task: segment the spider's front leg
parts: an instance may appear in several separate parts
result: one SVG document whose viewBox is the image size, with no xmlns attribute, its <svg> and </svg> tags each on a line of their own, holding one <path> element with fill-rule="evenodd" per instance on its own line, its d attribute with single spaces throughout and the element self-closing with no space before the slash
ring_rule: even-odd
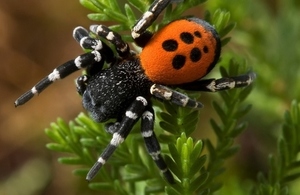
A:
<svg viewBox="0 0 300 195">
<path fill-rule="evenodd" d="M 64 78 L 78 70 L 85 68 L 87 68 L 87 72 L 91 75 L 102 69 L 104 61 L 111 62 L 114 58 L 113 53 L 109 47 L 105 44 L 100 41 L 96 41 L 95 39 L 88 37 L 88 32 L 81 27 L 79 27 L 74 29 L 73 35 L 75 39 L 79 42 L 83 48 L 88 49 L 93 49 L 92 51 L 84 54 L 80 55 L 74 59 L 68 61 L 54 69 L 49 75 L 45 77 L 41 80 L 34 86 L 28 91 L 18 98 L 14 103 L 16 107 L 26 103 L 28 101 L 35 95 L 40 93 L 54 82 Z"/>
<path fill-rule="evenodd" d="M 76 83 L 76 87 L 78 94 L 82 96 L 86 89 L 87 83 L 89 79 L 89 76 L 87 75 L 82 75 L 78 77 L 75 82 Z"/>
<path fill-rule="evenodd" d="M 113 31 L 107 27 L 103 25 L 91 25 L 90 28 L 91 31 L 99 36 L 100 36 L 110 42 L 114 45 L 120 57 L 125 58 L 130 54 L 130 48 L 128 44 L 122 40 L 122 36 L 117 33 Z"/>
<path fill-rule="evenodd" d="M 82 48 L 88 50 L 92 50 L 101 51 L 102 56 L 105 57 L 105 60 L 107 64 L 110 64 L 115 62 L 116 60 L 116 58 L 113 52 L 109 46 L 100 40 L 96 39 L 90 37 L 89 32 L 84 28 L 80 26 L 77 26 L 73 31 L 73 36 L 75 40 L 79 43 Z M 90 72 L 86 73 L 89 74 L 89 73 Z M 90 73 L 93 74 L 93 73 L 94 72 Z"/>
<path fill-rule="evenodd" d="M 134 125 L 139 119 L 142 115 L 145 109 L 148 104 L 147 100 L 144 97 L 138 96 L 135 100 L 129 107 L 126 111 L 125 115 L 120 123 L 118 130 L 117 130 L 113 133 L 113 137 L 108 145 L 102 153 L 95 164 L 93 166 L 88 173 L 86 177 L 86 180 L 91 181 L 96 175 L 100 169 L 106 162 L 110 157 L 116 149 L 126 138 L 130 132 Z"/>
</svg>

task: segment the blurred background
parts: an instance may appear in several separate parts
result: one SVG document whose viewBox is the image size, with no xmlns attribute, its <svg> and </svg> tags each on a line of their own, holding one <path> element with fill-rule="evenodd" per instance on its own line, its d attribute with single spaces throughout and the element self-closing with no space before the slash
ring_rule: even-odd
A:
<svg viewBox="0 0 300 195">
<path fill-rule="evenodd" d="M 14 102 L 16 98 L 49 73 L 57 66 L 83 52 L 72 37 L 72 30 L 79 25 L 87 27 L 91 23 L 86 16 L 88 11 L 81 6 L 78 1 L 71 0 L 65 1 L 52 0 L 48 1 L 31 0 L 27 1 L 12 1 L 0 0 L 0 50 L 1 68 L 0 87 L 1 91 L 0 100 L 0 182 L 0 194 L 7 195 L 20 194 L 75 194 L 79 192 L 73 185 L 77 178 L 73 177 L 70 169 L 57 163 L 55 155 L 44 147 L 49 140 L 44 134 L 44 130 L 52 121 L 56 121 L 57 117 L 61 117 L 68 121 L 74 118 L 82 109 L 80 98 L 77 94 L 75 89 L 74 80 L 81 72 L 73 74 L 63 82 L 57 83 L 39 96 L 34 98 L 37 101 L 31 101 L 25 106 L 14 108 Z"/>
<path fill-rule="evenodd" d="M 93 23 L 85 17 L 90 11 L 82 7 L 77 0 L 60 1 L 56 0 L 40 1 L 36 0 L 24 1 L 10 1 L 0 0 L 0 65 L 1 69 L 0 86 L 0 194 L 6 195 L 75 194 L 92 194 L 86 187 L 86 183 L 71 174 L 73 167 L 58 164 L 56 160 L 58 155 L 46 149 L 44 145 L 50 141 L 44 133 L 44 129 L 53 121 L 60 117 L 67 121 L 74 119 L 79 112 L 83 111 L 80 99 L 75 90 L 74 80 L 81 72 L 76 73 L 65 79 L 54 84 L 43 93 L 25 105 L 15 108 L 13 104 L 16 98 L 30 88 L 38 81 L 49 73 L 58 65 L 81 54 L 82 50 L 72 38 L 73 28 L 79 25 L 86 27 Z M 284 111 L 289 109 L 291 100 L 296 99 L 300 100 L 300 21 L 300 2 L 296 0 L 209 0 L 208 2 L 186 14 L 192 14 L 202 18 L 204 13 L 198 11 L 206 9 L 213 11 L 218 8 L 224 9 L 231 12 L 231 20 L 237 22 L 237 26 L 231 34 L 232 40 L 223 50 L 223 57 L 234 56 L 239 60 L 246 59 L 247 64 L 259 75 L 255 84 L 255 88 L 247 101 L 254 107 L 244 120 L 249 121 L 249 128 L 238 138 L 237 143 L 242 146 L 237 156 L 228 162 L 227 176 L 231 174 L 236 176 L 229 181 L 241 180 L 245 183 L 255 180 L 258 171 L 266 171 L 267 155 L 275 150 L 276 142 L 280 129 Z M 203 111 L 206 115 L 199 120 L 208 129 L 208 119 L 215 115 L 210 103 L 212 99 L 218 99 L 218 94 L 206 94 L 201 97 L 207 105 Z M 296 195 L 297 187 L 292 187 L 292 191 Z M 206 138 L 199 131 L 199 137 Z"/>
</svg>

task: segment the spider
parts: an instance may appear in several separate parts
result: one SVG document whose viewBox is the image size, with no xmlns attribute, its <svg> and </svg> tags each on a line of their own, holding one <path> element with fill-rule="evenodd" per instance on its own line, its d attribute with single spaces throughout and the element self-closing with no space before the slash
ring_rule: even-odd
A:
<svg viewBox="0 0 300 195">
<path fill-rule="evenodd" d="M 220 58 L 221 44 L 219 36 L 214 28 L 206 21 L 193 17 L 179 19 L 171 22 L 154 34 L 146 30 L 156 19 L 161 12 L 170 4 L 171 0 L 155 0 L 149 8 L 136 23 L 131 30 L 131 35 L 136 45 L 144 49 L 138 54 L 129 49 L 128 43 L 124 42 L 119 34 L 102 25 L 91 25 L 90 30 L 97 38 L 90 36 L 89 31 L 81 27 L 76 27 L 73 32 L 73 36 L 83 49 L 91 50 L 57 67 L 53 71 L 15 101 L 15 107 L 24 104 L 34 96 L 42 91 L 55 81 L 63 78 L 80 69 L 86 69 L 86 74 L 78 77 L 75 82 L 78 93 L 82 96 L 82 104 L 96 122 L 102 123 L 115 118 L 115 122 L 106 123 L 106 131 L 112 134 L 112 139 L 85 178 L 89 181 L 94 178 L 99 170 L 106 162 L 117 148 L 126 138 L 137 121 L 141 118 L 141 132 L 148 152 L 168 182 L 175 183 L 174 178 L 160 152 L 160 146 L 154 132 L 154 112 L 151 102 L 151 97 L 169 101 L 179 106 L 197 109 L 204 107 L 201 103 L 190 98 L 186 95 L 174 90 L 175 87 L 187 90 L 198 91 L 208 91 L 213 92 L 247 86 L 252 83 L 255 78 L 255 73 L 251 72 L 240 76 L 216 79 L 200 79 L 211 71 Z M 116 49 L 116 53 L 105 43 L 100 38 L 110 42 Z M 105 63 L 109 64 L 108 68 L 104 68 Z"/>
</svg>

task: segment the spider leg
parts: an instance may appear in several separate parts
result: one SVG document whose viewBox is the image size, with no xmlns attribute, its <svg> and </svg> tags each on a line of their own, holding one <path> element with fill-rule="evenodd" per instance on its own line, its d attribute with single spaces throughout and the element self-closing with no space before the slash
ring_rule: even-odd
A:
<svg viewBox="0 0 300 195">
<path fill-rule="evenodd" d="M 49 75 L 41 80 L 34 86 L 29 90 L 19 97 L 14 103 L 16 107 L 20 105 L 24 104 L 32 98 L 36 94 L 40 93 L 55 81 L 64 78 L 69 75 L 78 70 L 85 68 L 87 69 L 87 75 L 93 75 L 100 71 L 103 67 L 104 61 L 108 63 L 112 63 L 116 61 L 113 51 L 103 42 L 89 37 L 88 31 L 82 27 L 76 27 L 73 32 L 73 36 L 75 40 L 79 42 L 82 48 L 87 49 L 92 49 L 92 51 L 81 55 L 72 60 L 68 61 L 54 69 Z M 80 84 L 80 80 L 77 86 L 85 86 Z M 81 88 L 79 93 L 82 93 L 83 88 Z"/>
<path fill-rule="evenodd" d="M 176 91 L 162 85 L 157 84 L 153 84 L 150 89 L 150 93 L 156 97 L 163 100 L 167 100 L 170 101 L 175 104 L 184 107 L 188 107 L 198 109 L 203 107 L 203 104 L 188 97 L 188 96 Z"/>
<path fill-rule="evenodd" d="M 226 77 L 218 79 L 209 79 L 196 81 L 194 82 L 181 85 L 179 87 L 186 90 L 197 91 L 204 91 L 215 92 L 223 90 L 226 90 L 234 88 L 244 87 L 249 85 L 255 80 L 256 76 L 256 74 L 252 72 L 250 72 L 250 73 L 233 77 Z"/>
<path fill-rule="evenodd" d="M 141 36 L 140 35 L 144 33 L 149 26 L 155 21 L 158 16 L 168 5 L 171 1 L 172 0 L 155 0 L 150 7 L 135 24 L 132 29 L 131 36 L 134 38 L 132 39 L 136 39 Z"/>
<path fill-rule="evenodd" d="M 33 85 L 32 89 L 26 92 L 15 101 L 15 105 L 16 107 L 20 105 L 24 104 L 28 101 L 36 94 L 42 93 L 41 92 L 55 81 L 66 77 L 67 76 L 80 69 L 85 68 L 89 65 L 101 61 L 102 57 L 99 51 L 94 50 L 94 51 L 87 53 L 81 55 L 76 58 L 65 63 L 59 66 L 52 71 L 49 75 L 45 77 L 41 80 L 34 86 Z"/>
<path fill-rule="evenodd" d="M 144 97 L 138 96 L 135 100 L 129 107 L 126 111 L 125 115 L 119 125 L 119 128 L 113 134 L 113 136 L 110 142 L 98 159 L 96 163 L 93 166 L 88 173 L 86 177 L 86 180 L 91 181 L 96 175 L 100 169 L 106 162 L 110 157 L 116 149 L 126 138 L 130 132 L 134 124 L 138 121 L 145 109 L 148 103 L 146 99 Z"/>
<path fill-rule="evenodd" d="M 105 61 L 111 62 L 113 57 L 113 53 L 111 50 L 106 44 L 102 43 L 102 47 L 98 47 L 98 50 L 94 50 L 90 52 L 80 55 L 74 59 L 66 62 L 53 70 L 49 75 L 45 77 L 41 80 L 30 90 L 26 92 L 15 101 L 15 105 L 16 107 L 20 105 L 24 104 L 32 98 L 35 94 L 39 94 L 56 80 L 62 79 L 80 69 L 87 68 L 88 75 L 93 75 L 101 70 Z"/>
<path fill-rule="evenodd" d="M 109 64 L 115 62 L 116 60 L 115 56 L 111 48 L 106 44 L 100 40 L 95 39 L 90 37 L 89 34 L 89 32 L 84 28 L 80 26 L 77 26 L 73 31 L 73 35 L 74 39 L 78 42 L 83 49 L 85 49 L 101 51 L 102 56 L 105 57 L 105 61 Z"/>
<path fill-rule="evenodd" d="M 143 113 L 141 123 L 141 127 L 142 135 L 144 139 L 147 150 L 150 155 L 155 162 L 157 166 L 161 171 L 165 177 L 168 182 L 172 184 L 175 183 L 174 178 L 172 174 L 168 168 L 167 165 L 161 155 L 159 142 L 158 141 L 154 132 L 154 113 L 153 109 L 148 109 Z"/>
<path fill-rule="evenodd" d="M 96 34 L 112 43 L 115 47 L 119 55 L 119 56 L 124 58 L 128 56 L 130 53 L 130 49 L 128 44 L 122 40 L 122 37 L 117 33 L 111 30 L 107 27 L 103 25 L 91 25 L 90 28 L 91 31 Z"/>
<path fill-rule="evenodd" d="M 84 28 L 80 26 L 77 26 L 73 31 L 73 37 L 80 45 L 83 49 L 87 49 L 98 50 L 102 48 L 103 46 L 103 44 L 101 40 L 97 40 L 89 36 L 89 32 Z"/>
<path fill-rule="evenodd" d="M 75 82 L 76 84 L 76 88 L 78 93 L 82 96 L 85 90 L 86 90 L 86 86 L 89 79 L 89 76 L 87 75 L 82 75 L 78 77 Z"/>
</svg>

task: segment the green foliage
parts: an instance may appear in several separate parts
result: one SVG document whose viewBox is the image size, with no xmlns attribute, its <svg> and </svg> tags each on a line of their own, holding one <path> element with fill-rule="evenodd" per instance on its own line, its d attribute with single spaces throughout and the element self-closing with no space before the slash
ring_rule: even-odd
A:
<svg viewBox="0 0 300 195">
<path fill-rule="evenodd" d="M 219 182 L 215 181 L 215 177 L 216 177 L 224 172 L 224 161 L 233 155 L 237 152 L 239 148 L 234 145 L 234 139 L 246 128 L 247 124 L 246 122 L 238 122 L 244 115 L 248 113 L 251 108 L 251 104 L 243 105 L 242 103 L 249 94 L 251 92 L 252 86 L 248 86 L 250 87 L 239 89 L 224 91 L 219 93 L 222 99 L 221 104 L 215 101 L 211 102 L 220 120 L 219 124 L 214 118 L 210 120 L 211 125 L 217 138 L 217 144 L 218 145 L 214 146 L 210 139 L 206 140 L 206 145 L 208 149 L 209 153 L 209 160 L 206 171 L 210 173 L 210 176 L 206 184 L 212 193 L 217 190 L 223 185 Z M 223 66 L 220 70 L 222 77 L 226 77 L 234 75 L 238 75 L 244 72 L 247 72 L 247 68 L 245 64 L 240 64 L 233 60 L 230 60 L 228 64 L 229 66 L 227 71 Z"/>
<path fill-rule="evenodd" d="M 130 30 L 133 25 L 135 24 L 138 19 L 148 8 L 152 1 L 146 0 L 147 1 L 139 0 L 130 0 L 126 3 L 122 1 L 122 7 L 120 2 L 116 0 L 109 0 L 111 1 L 103 0 L 80 0 L 81 4 L 88 9 L 94 12 L 88 15 L 88 18 L 94 21 L 108 21 L 113 22 L 118 24 L 109 27 L 119 33 Z M 156 22 L 148 29 L 152 31 L 156 31 L 165 24 L 182 16 L 182 13 L 189 8 L 194 7 L 206 1 L 207 0 L 185 0 L 184 3 L 180 3 L 173 9 L 171 4 L 166 10 L 163 18 L 160 22 Z M 127 41 L 132 41 L 131 36 L 129 35 L 122 35 L 123 39 Z"/>
<path fill-rule="evenodd" d="M 300 26 L 297 20 L 300 16 L 300 6 L 299 1 L 289 0 L 262 1 L 258 0 L 251 1 L 243 0 L 238 1 L 232 0 L 225 1 L 219 0 L 207 2 L 209 9 L 215 9 L 221 7 L 230 11 L 232 19 L 238 23 L 237 27 L 231 35 L 234 38 L 231 43 L 231 47 L 228 53 L 231 52 L 233 56 L 242 55 L 247 56 L 247 61 L 252 64 L 258 76 L 256 82 L 256 86 L 248 100 L 252 103 L 255 110 L 248 115 L 249 124 L 252 124 L 251 131 L 248 135 L 252 138 L 252 152 L 251 156 L 260 163 L 245 162 L 244 168 L 254 166 L 265 172 L 259 174 L 256 187 L 262 185 L 260 189 L 252 190 L 259 194 L 299 194 L 299 178 L 293 176 L 289 177 L 294 182 L 284 182 L 287 175 L 297 175 L 297 166 L 290 169 L 291 158 L 295 161 L 299 151 L 295 147 L 295 140 L 300 128 L 288 131 L 285 126 L 293 126 L 292 120 L 282 119 L 282 114 L 293 101 L 290 113 L 293 113 L 295 101 L 299 101 L 300 95 L 299 91 L 300 55 L 300 45 L 299 38 Z M 273 154 L 268 157 L 264 157 L 270 150 Z"/>
<path fill-rule="evenodd" d="M 278 139 L 277 152 L 277 156 L 272 155 L 274 154 L 269 155 L 269 167 L 268 176 L 266 177 L 263 173 L 259 173 L 257 178 L 258 182 L 257 186 L 253 190 L 253 194 L 258 195 L 285 195 L 289 194 L 288 185 L 290 182 L 295 180 L 300 177 L 300 160 L 298 159 L 298 155 L 300 151 L 300 137 L 299 133 L 300 129 L 300 105 L 297 101 L 293 101 L 291 105 L 291 110 L 286 112 L 284 116 L 284 122 L 282 128 L 282 136 Z"/>
<path fill-rule="evenodd" d="M 136 133 L 132 133 L 122 145 L 118 149 L 110 159 L 106 166 L 102 168 L 93 182 L 89 183 L 89 188 L 96 190 L 112 190 L 119 194 L 135 193 L 139 194 L 139 189 L 134 189 L 135 182 L 139 182 L 144 180 L 144 187 L 142 193 L 149 192 L 162 191 L 164 186 L 162 179 L 158 174 L 155 165 L 151 164 L 150 165 L 151 159 L 144 149 L 143 140 L 140 135 Z M 84 168 L 78 168 L 73 171 L 74 174 L 81 177 L 84 179 L 89 169 L 97 159 L 98 156 L 110 141 L 111 137 L 104 129 L 104 125 L 95 122 L 82 112 L 76 119 L 68 124 L 61 119 L 58 119 L 56 123 L 52 123 L 50 128 L 46 130 L 46 134 L 51 138 L 54 143 L 47 144 L 47 148 L 54 151 L 72 154 L 65 157 L 61 157 L 57 160 L 61 163 L 69 165 L 85 165 Z M 120 182 L 121 180 L 129 185 L 126 187 Z"/>
<path fill-rule="evenodd" d="M 232 20 L 237 22 L 237 27 L 231 35 L 234 39 L 231 43 L 230 51 L 235 55 L 240 55 L 247 56 L 248 62 L 252 64 L 258 76 L 256 88 L 253 91 L 251 100 L 260 111 L 261 116 L 256 119 L 262 124 L 267 125 L 261 129 L 272 129 L 274 124 L 279 125 L 282 114 L 290 102 L 295 99 L 300 100 L 300 81 L 299 83 L 300 68 L 299 64 L 300 60 L 300 41 L 299 37 L 300 27 L 298 20 L 300 16 L 300 5 L 298 0 L 276 0 L 272 1 L 264 0 L 253 0 L 255 1 L 241 0 L 238 1 L 234 0 L 214 0 L 212 1 L 207 1 L 207 6 L 212 10 L 222 8 L 230 11 Z"/>
</svg>

